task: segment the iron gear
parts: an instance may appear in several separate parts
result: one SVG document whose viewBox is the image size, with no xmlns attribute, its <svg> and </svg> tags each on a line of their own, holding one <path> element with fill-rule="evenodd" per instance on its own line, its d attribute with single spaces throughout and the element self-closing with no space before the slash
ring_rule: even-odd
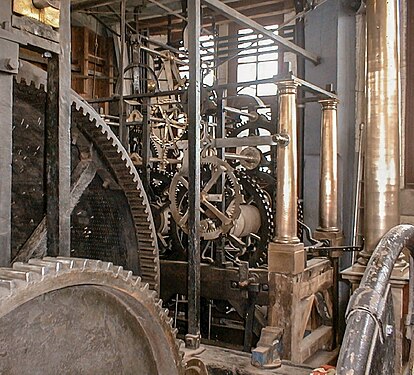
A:
<svg viewBox="0 0 414 375">
<path fill-rule="evenodd" d="M 0 268 L 0 349 L 2 356 L 0 363 L 0 373 L 26 374 L 41 370 L 42 374 L 71 373 L 98 373 L 102 374 L 123 373 L 135 373 L 138 368 L 140 374 L 172 374 L 181 375 L 185 373 L 183 360 L 176 337 L 177 330 L 172 328 L 173 321 L 162 307 L 162 301 L 158 299 L 155 291 L 151 291 L 148 284 L 142 282 L 141 278 L 109 262 L 76 258 L 56 258 L 46 257 L 42 259 L 32 259 L 27 263 L 16 262 L 12 268 Z"/>
<path fill-rule="evenodd" d="M 124 193 L 128 203 L 138 246 L 139 271 L 143 281 L 149 284 L 152 289 L 159 291 L 159 259 L 157 239 L 149 202 L 139 175 L 127 152 L 110 128 L 94 109 L 71 89 L 70 98 L 72 105 L 72 131 L 79 131 L 84 137 L 90 141 L 97 150 L 105 163 L 109 166 L 109 170 Z M 21 62 L 19 73 L 16 77 L 18 86 L 24 91 L 28 88 L 30 92 L 43 93 L 46 89 L 46 72 L 26 62 Z M 34 254 L 20 254 L 17 260 L 27 260 Z"/>
<path fill-rule="evenodd" d="M 200 234 L 201 238 L 208 240 L 212 240 L 216 239 L 221 235 L 229 232 L 240 213 L 240 206 L 242 199 L 240 192 L 240 186 L 229 164 L 222 160 L 214 156 L 208 156 L 201 159 L 201 207 L 202 205 L 200 224 L 201 229 Z M 187 199 L 188 183 L 186 174 L 182 169 L 173 177 L 170 188 L 169 193 L 171 212 L 173 218 L 186 234 L 188 232 L 188 210 Z M 213 193 L 215 187 L 218 181 L 222 181 L 223 176 L 226 181 L 223 193 Z M 224 213 L 221 205 L 225 199 L 226 207 Z"/>
</svg>

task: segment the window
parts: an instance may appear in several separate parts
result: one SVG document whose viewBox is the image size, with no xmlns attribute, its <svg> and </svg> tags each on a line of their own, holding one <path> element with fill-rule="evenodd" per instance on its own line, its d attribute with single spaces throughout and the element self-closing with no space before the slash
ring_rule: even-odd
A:
<svg viewBox="0 0 414 375">
<path fill-rule="evenodd" d="M 242 29 L 237 33 L 239 34 L 238 43 L 238 48 L 242 50 L 238 57 L 237 74 L 238 83 L 246 82 L 270 78 L 278 74 L 278 48 L 271 40 L 264 38 L 262 34 L 256 34 L 250 29 Z M 247 86 L 241 86 L 237 89 L 239 94 L 244 94 L 260 96 L 265 96 L 276 95 L 276 85 L 272 83 L 263 83 Z M 277 33 L 278 24 L 266 27 L 269 30 L 273 30 L 276 35 Z"/>
</svg>

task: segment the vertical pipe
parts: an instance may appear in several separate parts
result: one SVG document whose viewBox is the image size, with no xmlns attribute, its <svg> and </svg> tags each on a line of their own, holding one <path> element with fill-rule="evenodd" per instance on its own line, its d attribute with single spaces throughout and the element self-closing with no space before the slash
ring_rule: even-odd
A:
<svg viewBox="0 0 414 375">
<path fill-rule="evenodd" d="M 277 152 L 277 181 L 276 204 L 276 217 L 275 222 L 276 230 L 275 243 L 291 244 L 300 243 L 297 234 L 297 130 L 296 107 L 296 97 L 298 85 L 293 81 L 278 82 L 279 112 L 279 133 L 286 134 L 290 137 L 289 145 L 285 147 L 278 147 Z"/>
<path fill-rule="evenodd" d="M 121 38 L 119 66 L 119 87 L 120 91 L 119 104 L 119 137 L 122 144 L 128 152 L 128 130 L 125 122 L 124 115 L 124 98 L 123 100 L 124 92 L 124 64 L 125 42 L 125 29 L 126 19 L 125 21 L 126 13 L 126 0 L 121 0 L 120 7 L 120 13 L 121 17 L 120 24 L 120 30 Z"/>
<path fill-rule="evenodd" d="M 188 334 L 186 338 L 186 346 L 194 349 L 199 346 L 200 330 L 200 234 L 199 230 L 200 226 L 200 124 L 201 120 L 200 109 L 201 72 L 200 67 L 200 47 L 199 43 L 200 35 L 201 13 L 200 0 L 188 1 L 188 25 L 189 51 L 189 77 L 188 100 L 188 121 L 189 125 L 188 129 L 189 135 L 188 149 L 189 167 L 189 230 L 188 253 Z"/>
<path fill-rule="evenodd" d="M 358 261 L 362 264 L 366 264 L 380 238 L 392 227 L 399 223 L 399 184 L 400 180 L 399 153 L 399 110 L 398 67 L 397 0 L 368 0 L 366 4 L 367 34 L 367 116 L 365 170 L 365 247 Z"/>
<path fill-rule="evenodd" d="M 337 178 L 337 100 L 333 99 L 319 101 L 322 107 L 321 133 L 320 174 L 319 207 L 319 231 L 330 232 L 335 232 L 339 231 L 338 224 L 338 204 L 337 187 L 338 183 Z"/>
</svg>

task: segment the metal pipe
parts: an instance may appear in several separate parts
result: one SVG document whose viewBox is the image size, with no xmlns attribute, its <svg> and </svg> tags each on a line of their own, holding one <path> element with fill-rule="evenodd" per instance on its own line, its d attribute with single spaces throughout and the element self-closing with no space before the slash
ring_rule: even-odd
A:
<svg viewBox="0 0 414 375">
<path fill-rule="evenodd" d="M 376 337 L 381 336 L 386 340 L 388 335 L 393 339 L 394 334 L 390 333 L 394 327 L 387 328 L 387 323 L 384 318 L 387 298 L 389 293 L 389 281 L 396 262 L 403 248 L 409 248 L 411 255 L 411 264 L 414 256 L 414 225 L 398 225 L 390 230 L 380 241 L 370 259 L 360 285 L 351 298 L 347 311 L 347 326 L 337 364 L 337 374 L 344 374 L 363 375 L 369 373 L 372 359 L 372 351 L 376 344 Z M 381 363 L 385 366 L 390 365 L 391 369 L 375 373 L 394 373 L 393 364 L 395 358 L 380 358 Z M 413 311 L 412 309 L 413 295 L 410 293 L 409 316 L 411 320 Z M 410 289 L 412 292 L 413 281 L 411 274 L 410 283 Z"/>
<path fill-rule="evenodd" d="M 335 232 L 339 231 L 338 224 L 338 200 L 337 187 L 338 183 L 337 176 L 337 107 L 338 101 L 334 99 L 330 99 L 320 101 L 322 108 L 321 130 L 320 175 L 319 206 L 319 225 L 318 230 L 326 232 Z"/>
<path fill-rule="evenodd" d="M 364 206 L 365 214 L 365 245 L 358 262 L 362 264 L 366 264 L 375 247 L 382 236 L 391 228 L 399 223 L 399 191 L 400 187 L 399 122 L 398 57 L 397 12 L 398 1 L 368 0 L 366 4 L 367 34 L 367 119 L 364 192 L 365 196 Z"/>
<path fill-rule="evenodd" d="M 286 147 L 278 147 L 277 152 L 277 173 L 276 210 L 275 223 L 276 229 L 275 242 L 278 243 L 290 244 L 299 243 L 297 235 L 297 129 L 296 106 L 297 83 L 293 81 L 278 82 L 279 112 L 279 133 L 289 135 L 290 141 Z"/>
</svg>

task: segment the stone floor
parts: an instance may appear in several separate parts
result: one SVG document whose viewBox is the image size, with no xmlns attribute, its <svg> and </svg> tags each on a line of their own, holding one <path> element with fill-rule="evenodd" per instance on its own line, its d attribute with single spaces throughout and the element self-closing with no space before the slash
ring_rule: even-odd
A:
<svg viewBox="0 0 414 375">
<path fill-rule="evenodd" d="M 296 365 L 286 361 L 283 361 L 280 368 L 272 370 L 262 370 L 255 367 L 250 364 L 251 355 L 248 353 L 217 347 L 203 345 L 200 349 L 192 352 L 188 351 L 185 353 L 186 357 L 192 357 L 199 358 L 207 367 L 209 375 L 271 375 L 275 374 L 282 375 L 309 375 L 314 368 L 307 365 Z"/>
</svg>

